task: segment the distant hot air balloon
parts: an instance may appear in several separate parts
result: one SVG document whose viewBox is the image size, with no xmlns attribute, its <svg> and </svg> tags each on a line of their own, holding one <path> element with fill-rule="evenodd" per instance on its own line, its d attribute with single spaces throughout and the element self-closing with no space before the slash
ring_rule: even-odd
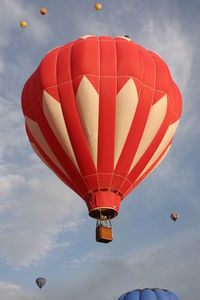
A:
<svg viewBox="0 0 200 300">
<path fill-rule="evenodd" d="M 140 290 L 142 289 L 137 289 L 126 293 L 121 296 L 118 300 L 158 300 L 179 300 L 179 298 L 173 293 L 172 292 L 165 289 L 160 289 L 156 288 L 152 289 L 147 288 L 147 289 Z"/>
<path fill-rule="evenodd" d="M 178 219 L 178 214 L 175 212 L 173 212 L 170 217 L 171 217 L 172 220 L 175 221 Z"/>
<path fill-rule="evenodd" d="M 47 12 L 45 8 L 44 7 L 40 9 L 41 16 L 42 15 L 46 15 L 46 11 Z"/>
<path fill-rule="evenodd" d="M 96 3 L 94 6 L 96 10 L 101 10 L 102 8 L 102 4 L 100 3 Z"/>
<path fill-rule="evenodd" d="M 21 22 L 20 20 L 20 25 L 22 28 L 26 28 L 27 26 L 27 21 L 23 20 Z"/>
<path fill-rule="evenodd" d="M 40 289 L 45 285 L 46 281 L 46 280 L 47 279 L 43 278 L 40 277 L 36 279 L 36 283 Z"/>
<path fill-rule="evenodd" d="M 25 118 L 26 129 L 31 145 L 36 153 L 51 170 L 68 186 L 73 190 L 85 201 L 91 217 L 98 219 L 103 215 L 110 219 L 117 216 L 121 202 L 139 183 L 153 171 L 164 158 L 170 149 L 174 135 L 180 119 L 182 104 L 181 96 L 178 88 L 172 79 L 168 67 L 160 56 L 124 37 L 118 37 L 114 38 L 109 36 L 98 37 L 94 36 L 84 36 L 77 40 L 56 48 L 47 53 L 37 69 L 25 84 L 22 95 L 22 106 Z"/>
</svg>

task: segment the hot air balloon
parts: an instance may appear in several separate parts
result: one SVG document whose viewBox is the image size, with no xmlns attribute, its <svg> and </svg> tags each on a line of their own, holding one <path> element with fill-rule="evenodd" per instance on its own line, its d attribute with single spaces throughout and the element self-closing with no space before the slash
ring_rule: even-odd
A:
<svg viewBox="0 0 200 300">
<path fill-rule="evenodd" d="M 138 299 L 143 300 L 151 300 L 149 299 L 156 300 L 179 300 L 179 298 L 173 293 L 172 292 L 165 289 L 157 289 L 159 288 L 149 289 L 147 287 L 147 289 L 140 290 L 142 289 L 137 289 L 126 293 L 121 296 L 118 300 L 134 300 Z"/>
<path fill-rule="evenodd" d="M 160 56 L 124 37 L 96 36 L 84 36 L 63 46 L 57 47 L 47 53 L 36 70 L 27 81 L 22 91 L 22 107 L 25 118 L 26 131 L 30 142 L 35 152 L 43 161 L 64 183 L 78 194 L 86 202 L 90 216 L 99 220 L 103 214 L 109 220 L 117 216 L 121 201 L 146 177 L 154 170 L 167 154 L 171 146 L 173 137 L 179 122 L 182 108 L 182 99 L 178 88 L 172 79 L 168 67 Z M 108 242 L 112 240 L 110 235 Z"/>
<path fill-rule="evenodd" d="M 20 25 L 22 28 L 26 28 L 27 26 L 27 21 L 23 20 L 21 22 L 20 20 Z"/>
<path fill-rule="evenodd" d="M 40 9 L 41 16 L 42 15 L 46 15 L 46 11 L 47 12 L 45 8 L 44 7 Z"/>
<path fill-rule="evenodd" d="M 102 4 L 100 3 L 96 3 L 94 6 L 95 9 L 97 10 L 101 10 L 102 8 Z"/>
<path fill-rule="evenodd" d="M 178 218 L 178 214 L 175 212 L 173 212 L 170 217 L 171 217 L 171 219 L 175 222 Z"/>
<path fill-rule="evenodd" d="M 43 278 L 40 277 L 36 279 L 36 283 L 40 289 L 46 284 L 46 280 L 47 279 Z"/>
</svg>

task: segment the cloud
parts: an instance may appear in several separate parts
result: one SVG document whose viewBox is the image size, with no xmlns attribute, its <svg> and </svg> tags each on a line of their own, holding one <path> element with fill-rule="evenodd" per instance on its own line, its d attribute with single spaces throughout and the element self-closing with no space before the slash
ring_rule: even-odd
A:
<svg viewBox="0 0 200 300">
<path fill-rule="evenodd" d="M 56 238 L 62 233 L 76 230 L 79 225 L 84 221 L 81 217 L 82 212 L 86 210 L 85 204 L 71 191 L 62 183 L 57 180 L 55 175 L 50 172 L 35 155 L 28 144 L 28 140 L 25 133 L 23 116 L 16 107 L 16 103 L 5 99 L 1 98 L 0 109 L 0 127 L 2 127 L 0 145 L 0 212 L 1 216 L 0 223 L 0 256 L 10 265 L 16 268 L 27 267 L 32 263 L 36 263 L 47 255 L 48 252 L 63 247 L 69 247 L 71 242 L 67 241 L 59 243 Z"/>
<path fill-rule="evenodd" d="M 48 252 L 60 247 L 69 247 L 71 242 L 67 242 L 59 244 L 56 240 L 56 237 L 66 232 L 75 230 L 84 221 L 80 216 L 85 207 L 81 200 L 77 199 L 74 194 L 70 191 L 61 183 L 56 183 L 55 176 L 48 174 L 48 170 L 41 175 L 37 175 L 37 179 L 32 180 L 24 177 L 23 187 L 18 184 L 19 189 L 24 190 L 24 194 L 10 192 L 7 196 L 12 200 L 12 204 L 8 208 L 5 201 L 5 205 L 2 209 L 2 215 L 0 225 L 0 241 L 1 245 L 0 256 L 6 260 L 8 264 L 17 268 L 29 266 L 32 263 L 36 263 L 40 260 L 45 257 Z M 36 177 L 36 173 L 32 176 Z"/>
<path fill-rule="evenodd" d="M 1 299 L 6 300 L 40 300 L 44 299 L 43 296 L 32 293 L 28 291 L 24 290 L 19 286 L 15 284 L 8 282 L 4 282 L 0 281 L 0 291 Z"/>
</svg>

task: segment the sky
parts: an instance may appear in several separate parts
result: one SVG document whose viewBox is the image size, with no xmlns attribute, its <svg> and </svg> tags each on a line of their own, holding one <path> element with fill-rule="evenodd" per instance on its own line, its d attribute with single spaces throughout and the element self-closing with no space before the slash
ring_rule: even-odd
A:
<svg viewBox="0 0 200 300">
<path fill-rule="evenodd" d="M 200 276 L 200 212 L 199 171 L 200 133 L 199 116 L 200 112 L 199 97 L 200 92 L 199 77 L 200 64 L 199 55 L 200 40 L 199 29 L 200 2 L 196 0 L 187 1 L 175 0 L 103 0 L 101 12 L 94 10 L 94 1 L 88 0 L 33 0 L 0 0 L 0 184 L 0 294 L 2 300 L 61 300 L 65 299 L 98 300 L 114 300 L 127 291 L 139 288 L 154 287 L 170 289 L 182 300 L 198 300 L 200 292 L 199 280 Z M 172 77 L 180 88 L 183 100 L 183 110 L 181 120 L 170 151 L 166 158 L 153 173 L 138 186 L 121 204 L 120 213 L 113 222 L 114 241 L 108 244 L 95 243 L 95 220 L 89 217 L 85 203 L 56 177 L 39 159 L 33 152 L 25 132 L 23 114 L 21 108 L 21 94 L 24 84 L 48 51 L 57 46 L 65 44 L 86 34 L 119 36 L 128 35 L 137 43 L 159 54 L 168 64 Z M 35 283 L 36 277 L 45 277 L 48 281 L 43 289 L 39 290 Z M 176 211 L 180 216 L 175 224 L 170 218 L 171 211 Z M 23 30 L 19 25 L 19 21 L 26 19 L 29 25 Z M 40 7 L 44 7 L 48 10 L 45 16 L 40 15 Z"/>
</svg>

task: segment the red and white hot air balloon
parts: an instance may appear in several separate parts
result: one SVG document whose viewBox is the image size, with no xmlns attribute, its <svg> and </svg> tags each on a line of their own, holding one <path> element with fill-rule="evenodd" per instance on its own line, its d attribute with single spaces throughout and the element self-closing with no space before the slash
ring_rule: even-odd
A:
<svg viewBox="0 0 200 300">
<path fill-rule="evenodd" d="M 178 88 L 172 79 L 168 67 L 160 56 L 136 44 L 127 37 L 93 36 L 84 36 L 63 46 L 58 47 L 52 50 L 44 57 L 39 66 L 25 84 L 22 95 L 22 106 L 25 118 L 26 130 L 31 144 L 36 153 L 59 178 L 86 202 L 90 216 L 98 219 L 102 214 L 108 218 L 114 218 L 118 213 L 121 201 L 148 175 L 152 172 L 168 153 L 181 115 L 182 105 L 181 95 Z"/>
</svg>

